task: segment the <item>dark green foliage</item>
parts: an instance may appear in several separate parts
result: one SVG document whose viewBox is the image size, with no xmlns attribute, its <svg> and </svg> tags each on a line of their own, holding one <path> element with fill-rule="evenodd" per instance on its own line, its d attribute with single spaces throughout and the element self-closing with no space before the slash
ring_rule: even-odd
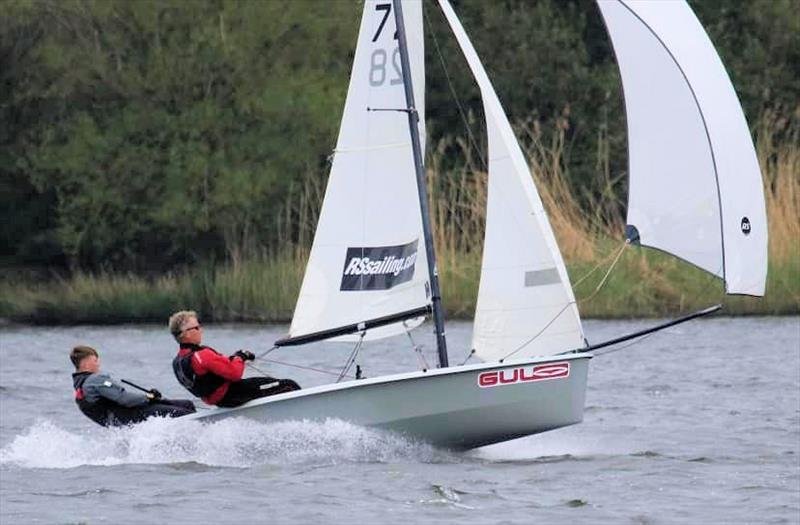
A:
<svg viewBox="0 0 800 525">
<path fill-rule="evenodd" d="M 3 192 L 4 207 L 39 192 L 38 203 L 47 202 L 58 244 L 74 269 L 159 270 L 221 256 L 244 255 L 261 243 L 270 243 L 275 212 L 292 179 L 317 171 L 334 139 L 349 67 L 347 58 L 356 22 L 357 5 L 336 2 L 326 8 L 324 17 L 312 16 L 307 2 L 183 2 L 44 1 L 12 3 L 3 28 L 4 53 L 11 56 L 3 115 L 19 126 L 11 131 L 10 147 L 2 159 L 3 183 L 15 186 L 15 192 Z M 34 43 L 21 51 L 16 41 L 19 33 L 31 33 Z M 40 233 L 37 224 L 22 223 L 28 237 Z M 38 213 L 40 206 L 23 204 L 26 216 Z M 16 245 L 17 231 L 7 233 L 7 247 Z M 31 114 L 31 120 L 19 124 L 15 114 Z M 22 246 L 11 255 L 23 256 Z"/>
<path fill-rule="evenodd" d="M 64 270 L 157 272 L 227 259 L 242 260 L 275 247 L 279 237 L 274 229 L 290 189 L 309 177 L 325 180 L 327 157 L 334 145 L 348 80 L 361 6 L 356 0 L 192 0 L 4 0 L 0 28 L 0 259 L 4 266 L 41 265 Z M 610 180 L 626 169 L 624 117 L 617 69 L 598 9 L 591 0 L 461 0 L 453 3 L 494 81 L 502 101 L 525 141 L 547 141 L 565 131 L 567 167 L 573 184 L 588 188 L 587 197 L 605 190 L 597 180 Z M 730 71 L 751 123 L 767 108 L 795 119 L 800 90 L 800 24 L 794 0 L 710 0 L 691 2 Z M 442 59 L 479 145 L 483 140 L 478 94 L 435 3 L 426 1 L 428 80 L 429 144 L 453 144 L 467 133 L 441 65 Z"/>
<path fill-rule="evenodd" d="M 611 48 L 599 11 L 594 2 L 589 0 L 556 0 L 487 2 L 479 0 L 461 0 L 455 6 L 491 78 L 510 120 L 518 125 L 518 136 L 525 142 L 537 141 L 547 144 L 563 133 L 567 140 L 565 156 L 575 183 L 593 188 L 599 165 L 598 135 L 606 139 L 611 128 L 613 170 L 625 170 L 624 113 L 618 75 Z M 444 28 L 443 18 L 435 4 L 428 3 L 427 12 L 436 33 L 445 35 L 437 38 L 460 101 L 473 114 L 481 114 L 479 94 L 453 39 Z M 429 86 L 441 85 L 442 89 L 430 89 L 428 109 L 433 138 L 455 133 L 465 134 L 463 121 L 453 107 L 450 90 L 446 88 L 435 45 L 429 45 L 429 63 L 436 65 L 430 68 Z M 478 119 L 472 130 L 482 133 L 482 121 Z"/>
<path fill-rule="evenodd" d="M 779 108 L 788 116 L 799 117 L 796 113 L 800 99 L 800 4 L 795 0 L 751 0 L 740 2 L 725 0 L 692 0 L 691 4 L 718 50 L 744 107 L 751 126 L 762 109 Z"/>
</svg>

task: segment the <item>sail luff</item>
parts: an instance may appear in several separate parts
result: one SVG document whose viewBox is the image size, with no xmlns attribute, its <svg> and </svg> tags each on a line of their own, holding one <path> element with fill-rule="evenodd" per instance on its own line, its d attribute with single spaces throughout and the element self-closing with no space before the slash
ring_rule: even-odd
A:
<svg viewBox="0 0 800 525">
<path fill-rule="evenodd" d="M 438 1 L 467 61 L 480 90 L 485 112 L 489 142 L 489 165 L 486 228 L 481 275 L 474 327 L 473 346 L 478 356 L 486 360 L 503 358 L 509 355 L 549 355 L 580 347 L 584 341 L 580 319 L 564 262 L 523 154 L 495 91 L 475 50 L 447 0 Z"/>
</svg>

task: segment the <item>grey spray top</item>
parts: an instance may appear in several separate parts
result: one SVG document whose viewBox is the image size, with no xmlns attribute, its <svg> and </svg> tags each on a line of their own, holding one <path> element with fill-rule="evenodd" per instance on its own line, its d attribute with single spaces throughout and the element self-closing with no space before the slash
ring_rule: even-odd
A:
<svg viewBox="0 0 800 525">
<path fill-rule="evenodd" d="M 120 383 L 113 379 L 108 374 L 100 373 L 95 374 L 91 374 L 87 377 L 82 386 L 84 397 L 88 402 L 96 402 L 101 398 L 105 398 L 126 407 L 136 407 L 148 404 L 149 400 L 145 394 L 126 390 Z"/>
</svg>

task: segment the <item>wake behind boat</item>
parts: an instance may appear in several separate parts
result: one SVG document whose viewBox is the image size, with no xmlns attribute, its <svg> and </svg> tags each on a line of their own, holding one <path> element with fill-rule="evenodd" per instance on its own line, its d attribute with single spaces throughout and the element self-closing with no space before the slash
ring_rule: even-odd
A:
<svg viewBox="0 0 800 525">
<path fill-rule="evenodd" d="M 327 339 L 355 344 L 342 375 L 350 368 L 363 345 L 374 339 L 407 334 L 432 316 L 440 368 L 333 384 L 256 400 L 234 409 L 213 409 L 189 417 L 204 420 L 241 416 L 263 421 L 342 419 L 359 425 L 387 429 L 438 445 L 463 449 L 485 445 L 570 425 L 582 421 L 590 350 L 642 335 L 638 333 L 590 346 L 586 340 L 566 267 L 519 144 L 480 59 L 447 0 L 437 0 L 480 89 L 488 135 L 488 188 L 485 241 L 471 352 L 485 363 L 450 367 L 427 199 L 424 166 L 424 45 L 421 0 L 367 0 L 364 8 L 345 108 L 317 230 L 288 336 L 275 343 L 277 347 L 301 345 Z M 766 272 L 766 217 L 760 173 L 747 126 L 732 85 L 707 35 L 685 2 L 632 2 L 625 0 L 599 0 L 622 72 L 629 129 L 630 182 L 626 244 L 641 244 L 669 252 L 725 280 L 727 293 L 763 295 Z M 716 311 L 714 307 L 656 327 L 652 331 Z"/>
</svg>

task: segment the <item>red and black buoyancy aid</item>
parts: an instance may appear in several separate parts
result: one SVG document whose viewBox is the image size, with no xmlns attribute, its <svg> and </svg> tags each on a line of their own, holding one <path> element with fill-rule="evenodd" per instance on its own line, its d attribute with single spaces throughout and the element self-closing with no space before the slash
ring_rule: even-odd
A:
<svg viewBox="0 0 800 525">
<path fill-rule="evenodd" d="M 178 381 L 188 390 L 197 397 L 204 398 L 209 396 L 228 380 L 212 372 L 201 375 L 196 374 L 192 365 L 192 359 L 195 352 L 207 349 L 216 352 L 212 349 L 207 347 L 183 343 L 180 350 L 187 349 L 190 351 L 183 355 L 177 355 L 173 360 L 173 370 Z"/>
<path fill-rule="evenodd" d="M 107 426 L 109 421 L 109 412 L 117 405 L 105 398 L 101 397 L 97 400 L 93 402 L 86 401 L 83 389 L 83 385 L 86 380 L 91 374 L 91 372 L 79 372 L 73 374 L 73 380 L 75 392 L 75 400 L 82 413 L 97 423 L 103 426 Z"/>
</svg>

